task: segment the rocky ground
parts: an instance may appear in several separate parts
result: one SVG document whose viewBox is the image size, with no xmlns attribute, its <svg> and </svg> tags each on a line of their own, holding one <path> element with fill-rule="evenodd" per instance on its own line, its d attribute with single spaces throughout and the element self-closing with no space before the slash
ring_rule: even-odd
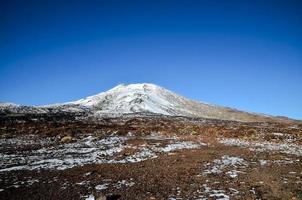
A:
<svg viewBox="0 0 302 200">
<path fill-rule="evenodd" d="M 289 199 L 295 200 L 302 199 L 302 126 L 298 122 L 288 123 L 244 123 L 228 121 L 184 118 L 180 117 L 150 116 L 132 116 L 116 118 L 109 118 L 96 120 L 70 116 L 6 116 L 0 118 L 0 199 L 99 199 L 164 199 L 168 200 L 183 199 Z"/>
</svg>

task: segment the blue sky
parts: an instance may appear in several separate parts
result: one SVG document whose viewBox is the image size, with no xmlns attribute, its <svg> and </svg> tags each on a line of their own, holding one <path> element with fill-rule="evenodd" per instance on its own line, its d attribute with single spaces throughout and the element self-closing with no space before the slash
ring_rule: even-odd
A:
<svg viewBox="0 0 302 200">
<path fill-rule="evenodd" d="M 249 111 L 286 116 L 302 119 L 302 1 L 285 0 L 281 1 L 275 0 L 247 1 L 243 0 L 233 1 L 214 0 L 206 1 L 95 1 L 24 0 L 0 0 L 0 101 L 31 105 L 38 105 L 75 100 L 107 90 L 121 83 L 136 83 L 145 82 L 154 83 L 190 98 Z"/>
</svg>

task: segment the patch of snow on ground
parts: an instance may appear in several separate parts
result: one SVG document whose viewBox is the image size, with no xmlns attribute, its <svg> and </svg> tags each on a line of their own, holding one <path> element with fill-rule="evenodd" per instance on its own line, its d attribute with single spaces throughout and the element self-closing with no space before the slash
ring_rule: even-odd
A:
<svg viewBox="0 0 302 200">
<path fill-rule="evenodd" d="M 109 184 L 107 183 L 103 183 L 105 184 L 102 184 L 95 186 L 95 189 L 98 190 L 103 190 L 107 189 Z"/>
<path fill-rule="evenodd" d="M 204 192 L 204 194 L 199 196 L 199 197 L 203 199 L 208 199 L 205 197 L 210 197 L 211 199 L 213 198 L 217 200 L 228 200 L 230 199 L 229 195 L 225 194 L 225 191 L 220 189 L 213 189 L 206 184 L 203 184 Z"/>
<path fill-rule="evenodd" d="M 262 142 L 258 142 L 248 141 L 240 139 L 236 139 L 224 138 L 225 139 L 220 139 L 219 142 L 226 145 L 237 146 L 242 147 L 246 147 L 253 151 L 278 151 L 286 154 L 290 154 L 300 156 L 302 156 L 302 145 L 284 143 L 280 143 L 266 142 L 267 141 Z"/>
<path fill-rule="evenodd" d="M 6 149 L 5 148 L 5 147 L 13 145 L 18 146 L 37 145 L 43 145 L 50 144 L 51 142 L 51 138 L 40 138 L 35 136 L 37 135 L 23 135 L 16 138 L 4 138 L 0 139 L 0 150 Z"/>
<path fill-rule="evenodd" d="M 273 163 L 281 165 L 284 165 L 296 163 L 300 163 L 301 161 L 300 159 L 286 158 L 285 158 L 281 160 L 264 160 L 260 159 L 259 162 L 260 165 L 263 166 L 269 165 Z"/>
<path fill-rule="evenodd" d="M 194 149 L 200 147 L 202 145 L 207 145 L 205 144 L 199 144 L 191 142 L 178 142 L 180 143 L 170 144 L 169 144 L 165 147 L 159 149 L 159 151 L 167 153 L 168 152 L 169 152 L 181 149 Z"/>
<path fill-rule="evenodd" d="M 106 188 L 113 187 L 119 189 L 123 187 L 131 187 L 135 185 L 135 183 L 131 177 L 129 180 L 120 180 L 116 182 L 111 182 L 111 179 L 108 179 L 102 180 L 102 184 L 97 185 L 96 184 L 95 189 L 100 191 L 103 190 L 108 189 Z"/>
<path fill-rule="evenodd" d="M 268 161 L 266 160 L 259 160 L 260 165 L 262 166 L 267 165 Z"/>
<path fill-rule="evenodd" d="M 90 181 L 84 181 L 76 183 L 76 185 L 86 185 L 90 183 Z"/>
<path fill-rule="evenodd" d="M 132 181 L 132 179 L 128 180 L 123 180 L 119 181 L 115 184 L 114 185 L 115 188 L 120 188 L 124 186 L 127 187 L 131 187 L 135 185 L 135 182 Z"/>
<path fill-rule="evenodd" d="M 239 191 L 233 188 L 229 188 L 230 191 L 232 195 L 236 195 L 239 194 Z"/>
<path fill-rule="evenodd" d="M 232 178 L 236 178 L 240 172 L 241 173 L 243 172 L 235 170 L 231 170 L 225 173 L 227 174 Z"/>
<path fill-rule="evenodd" d="M 249 165 L 248 164 L 244 159 L 237 157 L 230 156 L 226 155 L 224 155 L 220 159 L 216 159 L 211 163 L 206 164 L 208 165 L 204 165 L 209 168 L 205 170 L 204 170 L 203 174 L 205 175 L 210 174 L 219 174 L 224 172 L 232 178 L 236 178 L 238 175 L 238 173 L 242 173 L 243 172 L 236 170 L 238 169 L 242 169 Z M 227 172 L 228 169 L 232 169 L 228 171 Z"/>
<path fill-rule="evenodd" d="M 144 137 L 144 139 L 148 139 L 152 140 L 150 139 L 159 140 L 166 140 L 168 139 L 175 140 L 179 138 L 176 136 L 169 136 L 169 137 L 158 133 L 156 132 L 152 132 L 151 134 Z"/>
<path fill-rule="evenodd" d="M 116 162 L 123 163 L 124 163 L 133 162 L 131 163 L 139 162 L 150 159 L 157 158 L 157 157 L 156 153 L 149 149 L 145 147 L 141 147 L 143 148 L 139 148 L 141 149 L 133 155 L 128 156 L 124 159 Z"/>
<path fill-rule="evenodd" d="M 14 182 L 13 185 L 8 186 L 5 188 L 19 188 L 21 186 L 29 187 L 30 186 L 34 184 L 34 183 L 38 183 L 40 181 L 37 179 L 31 179 L 33 180 L 20 181 Z"/>
<path fill-rule="evenodd" d="M 89 136 L 82 139 L 78 138 L 75 142 L 66 144 L 56 143 L 50 143 L 48 138 L 45 142 L 43 139 L 36 140 L 36 138 L 31 138 L 25 141 L 25 144 L 35 144 L 42 145 L 40 149 L 34 151 L 30 150 L 15 151 L 15 153 L 10 153 L 14 151 L 7 152 L 6 154 L 3 146 L 7 145 L 9 147 L 17 145 L 24 145 L 24 142 L 19 139 L 14 139 L 6 141 L 0 140 L 0 167 L 0 172 L 16 170 L 29 170 L 52 169 L 65 170 L 77 166 L 81 166 L 87 164 L 116 163 L 140 162 L 148 159 L 152 159 L 158 157 L 157 154 L 170 152 L 182 149 L 194 149 L 206 144 L 184 141 L 180 141 L 175 138 L 166 138 L 165 141 L 166 145 L 160 147 L 160 141 L 164 139 L 165 136 L 161 136 L 156 134 L 151 134 L 152 140 L 158 140 L 158 143 L 146 143 L 146 145 L 140 146 L 136 146 L 131 144 L 127 144 L 127 140 L 134 138 L 127 136 L 110 136 L 99 140 L 97 137 Z M 125 148 L 132 148 L 136 149 L 134 154 L 126 156 L 125 158 L 121 159 L 119 155 Z M 139 138 L 144 140 L 148 141 L 148 138 Z"/>
<path fill-rule="evenodd" d="M 95 198 L 93 194 L 92 194 L 88 196 L 85 200 L 95 200 Z"/>
<path fill-rule="evenodd" d="M 276 136 L 280 136 L 280 137 L 285 135 L 282 133 L 272 133 L 272 135 Z"/>
</svg>

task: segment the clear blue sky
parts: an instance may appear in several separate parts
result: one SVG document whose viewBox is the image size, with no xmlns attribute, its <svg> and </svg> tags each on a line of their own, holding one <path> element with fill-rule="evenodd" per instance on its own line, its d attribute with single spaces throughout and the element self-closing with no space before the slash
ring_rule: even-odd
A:
<svg viewBox="0 0 302 200">
<path fill-rule="evenodd" d="M 284 115 L 302 120 L 302 1 L 255 0 L 249 1 L 241 0 L 177 1 L 173 0 L 147 1 L 108 1 L 36 0 L 1 0 L 0 5 L 0 101 L 31 105 L 40 105 L 74 100 L 104 91 L 121 83 L 131 83 L 148 82 L 157 84 L 189 98 L 250 111 L 277 115 Z"/>
</svg>

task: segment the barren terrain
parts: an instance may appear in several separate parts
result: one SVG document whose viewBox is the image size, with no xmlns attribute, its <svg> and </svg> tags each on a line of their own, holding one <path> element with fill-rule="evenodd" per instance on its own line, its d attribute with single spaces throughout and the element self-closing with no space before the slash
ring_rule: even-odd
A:
<svg viewBox="0 0 302 200">
<path fill-rule="evenodd" d="M 225 199 L 302 199 L 302 127 L 298 122 L 286 123 L 248 123 L 229 121 L 158 116 L 133 116 L 114 118 L 107 118 L 96 120 L 88 119 L 84 120 L 73 116 L 35 116 L 1 116 L 0 161 L 0 199 L 137 199 Z"/>
</svg>

